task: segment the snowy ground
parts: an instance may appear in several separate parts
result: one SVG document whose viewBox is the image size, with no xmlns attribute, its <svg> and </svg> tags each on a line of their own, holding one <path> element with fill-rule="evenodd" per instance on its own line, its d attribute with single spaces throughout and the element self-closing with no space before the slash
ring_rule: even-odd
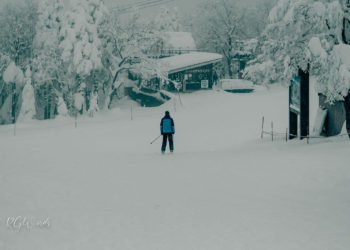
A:
<svg viewBox="0 0 350 250">
<path fill-rule="evenodd" d="M 228 250 L 350 250 L 350 195 L 349 140 L 345 138 L 317 140 L 308 145 L 304 141 L 284 142 L 282 138 L 275 142 L 260 139 L 261 116 L 265 115 L 267 123 L 274 119 L 275 130 L 284 131 L 287 126 L 287 91 L 283 89 L 264 90 L 258 89 L 254 94 L 231 94 L 223 92 L 207 91 L 182 95 L 183 107 L 177 102 L 175 114 L 173 102 L 154 109 L 134 108 L 134 120 L 130 120 L 129 105 L 108 114 L 101 114 L 93 119 L 89 118 L 79 119 L 77 130 L 72 119 L 38 122 L 18 125 L 17 136 L 12 136 L 12 126 L 0 126 L 0 250 L 129 250 Z M 150 142 L 159 132 L 159 121 L 165 109 L 170 110 L 175 119 L 177 133 L 175 137 L 175 154 L 160 155 L 160 141 L 150 146 Z M 23 225 L 17 233 L 23 219 L 7 228 L 7 218 L 25 216 L 36 222 L 49 218 L 51 225 L 49 229 Z"/>
</svg>

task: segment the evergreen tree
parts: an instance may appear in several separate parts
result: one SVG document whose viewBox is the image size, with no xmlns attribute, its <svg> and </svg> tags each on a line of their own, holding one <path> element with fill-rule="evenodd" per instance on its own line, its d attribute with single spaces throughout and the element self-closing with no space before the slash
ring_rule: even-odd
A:
<svg viewBox="0 0 350 250">
<path fill-rule="evenodd" d="M 15 63 L 17 65 L 24 69 L 31 59 L 32 55 L 33 43 L 35 35 L 35 26 L 37 18 L 37 5 L 35 0 L 29 0 L 18 3 L 16 1 L 15 3 L 9 2 L 5 7 L 1 9 L 0 14 L 0 52 L 9 56 Z"/>
<path fill-rule="evenodd" d="M 93 76 L 97 71 L 104 74 L 103 69 L 102 59 L 103 53 L 102 45 L 99 34 L 101 26 L 105 20 L 105 17 L 108 12 L 102 0 L 74 0 L 71 4 L 71 9 L 66 13 L 62 27 L 60 31 L 60 42 L 59 46 L 62 51 L 61 57 L 67 68 L 67 70 L 71 80 L 68 87 L 71 91 L 70 95 L 72 96 L 76 93 L 77 89 L 81 89 L 84 85 L 84 89 L 81 94 L 85 97 L 86 104 L 83 106 L 88 108 L 89 104 L 89 98 L 91 91 L 97 88 L 98 83 L 89 81 Z"/>
<path fill-rule="evenodd" d="M 59 32 L 62 26 L 62 22 L 64 17 L 64 6 L 62 0 L 56 0 L 53 2 L 49 0 L 42 0 L 39 6 L 39 12 L 38 21 L 36 27 L 37 32 L 34 44 L 34 56 L 32 65 L 33 69 L 33 75 L 36 97 L 37 119 L 49 119 L 55 117 L 55 112 L 57 104 L 57 95 L 65 95 L 67 91 L 64 84 L 69 80 L 66 75 L 64 66 L 60 57 L 59 40 Z"/>
</svg>

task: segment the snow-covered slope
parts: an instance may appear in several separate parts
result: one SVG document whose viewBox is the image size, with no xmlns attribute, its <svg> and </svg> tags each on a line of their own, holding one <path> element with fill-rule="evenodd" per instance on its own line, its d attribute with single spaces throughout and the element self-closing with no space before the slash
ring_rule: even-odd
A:
<svg viewBox="0 0 350 250">
<path fill-rule="evenodd" d="M 92 118 L 78 119 L 78 128 L 74 129 L 74 120 L 69 118 L 60 120 L 19 124 L 16 138 L 12 136 L 12 126 L 0 126 L 0 250 L 7 250 L 128 250 L 195 250 L 199 249 L 275 250 L 348 250 L 350 246 L 350 195 L 349 142 L 346 138 L 312 141 L 308 146 L 305 141 L 284 142 L 282 138 L 273 143 L 268 139 L 260 140 L 261 118 L 264 114 L 267 122 L 274 120 L 275 130 L 284 131 L 287 125 L 287 91 L 283 89 L 264 90 L 258 89 L 253 93 L 243 95 L 212 91 L 206 91 L 180 95 L 183 106 L 177 100 L 175 113 L 172 101 L 161 107 L 149 109 L 133 107 L 133 120 L 130 120 L 130 104 L 109 114 L 99 114 Z M 150 141 L 158 135 L 160 118 L 167 109 L 172 113 L 176 123 L 175 154 L 160 155 L 160 141 L 150 146 Z M 49 218 L 52 226 L 48 229 L 34 226 L 29 232 L 24 225 L 19 233 L 6 227 L 7 217 L 31 216 L 35 222 Z"/>
</svg>

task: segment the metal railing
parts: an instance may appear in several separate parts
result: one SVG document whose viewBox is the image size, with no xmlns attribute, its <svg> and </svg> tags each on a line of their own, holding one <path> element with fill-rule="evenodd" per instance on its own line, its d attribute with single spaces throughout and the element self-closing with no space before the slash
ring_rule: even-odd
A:
<svg viewBox="0 0 350 250">
<path fill-rule="evenodd" d="M 263 140 L 265 135 L 268 135 L 271 139 L 271 141 L 275 141 L 278 138 L 282 138 L 287 142 L 292 138 L 290 137 L 302 139 L 300 140 L 306 139 L 307 143 L 308 144 L 309 144 L 311 139 L 324 139 L 329 138 L 331 137 L 321 136 L 322 135 L 318 136 L 308 134 L 307 136 L 296 135 L 294 134 L 289 133 L 289 129 L 287 127 L 285 131 L 286 132 L 278 132 L 274 130 L 274 123 L 275 122 L 271 121 L 271 127 L 270 131 L 265 130 L 265 117 L 262 117 L 261 137 L 262 141 Z M 349 137 L 349 141 L 350 139 L 350 133 L 342 133 L 337 135 L 331 136 L 333 138 Z"/>
</svg>

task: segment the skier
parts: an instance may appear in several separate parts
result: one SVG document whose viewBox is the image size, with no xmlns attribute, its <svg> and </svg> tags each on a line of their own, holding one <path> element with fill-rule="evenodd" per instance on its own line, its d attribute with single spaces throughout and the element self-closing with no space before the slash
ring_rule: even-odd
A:
<svg viewBox="0 0 350 250">
<path fill-rule="evenodd" d="M 166 149 L 167 141 L 169 141 L 169 146 L 171 154 L 172 153 L 174 149 L 173 139 L 173 135 L 175 132 L 175 127 L 174 122 L 170 115 L 169 111 L 166 111 L 164 116 L 161 121 L 160 126 L 161 135 L 163 135 L 163 139 L 162 146 L 161 150 L 164 155 Z"/>
</svg>

